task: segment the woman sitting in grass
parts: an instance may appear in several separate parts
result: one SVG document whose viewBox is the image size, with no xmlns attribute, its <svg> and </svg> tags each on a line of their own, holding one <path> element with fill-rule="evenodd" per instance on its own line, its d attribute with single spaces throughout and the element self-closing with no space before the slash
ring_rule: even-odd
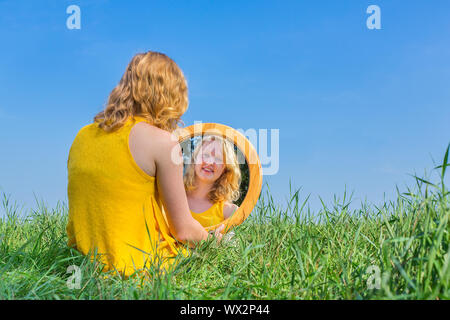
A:
<svg viewBox="0 0 450 320">
<path fill-rule="evenodd" d="M 227 140 L 217 136 L 212 135 L 208 135 L 198 142 L 186 167 L 184 177 L 184 183 L 190 210 L 193 217 L 204 227 L 215 226 L 231 216 L 239 207 L 231 202 L 238 199 L 240 194 L 239 190 L 241 174 L 236 154 L 232 144 Z"/>
<path fill-rule="evenodd" d="M 67 226 L 68 244 L 87 256 L 95 253 L 107 270 L 115 270 L 126 276 L 151 266 L 165 268 L 175 261 L 174 257 L 187 252 L 181 243 L 193 246 L 208 238 L 208 234 L 199 222 L 191 217 L 183 183 L 183 171 L 181 147 L 171 134 L 178 126 L 178 122 L 188 107 L 187 83 L 181 70 L 172 59 L 161 53 L 151 52 L 138 54 L 132 59 L 118 85 L 112 90 L 105 108 L 95 117 L 93 122 L 80 130 L 71 147 L 68 162 L 68 184 L 69 218 Z M 214 233 L 220 239 L 223 226 Z M 166 218 L 163 214 L 163 203 L 166 210 Z M 180 158 L 174 159 L 173 154 Z"/>
</svg>

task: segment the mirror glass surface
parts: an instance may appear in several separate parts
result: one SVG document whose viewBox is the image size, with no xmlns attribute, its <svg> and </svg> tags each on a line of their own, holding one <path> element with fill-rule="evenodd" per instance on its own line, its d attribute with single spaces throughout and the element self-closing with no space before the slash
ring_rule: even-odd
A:
<svg viewBox="0 0 450 320">
<path fill-rule="evenodd" d="M 198 221 L 205 227 L 216 225 L 222 221 L 232 216 L 233 214 L 242 203 L 249 189 L 249 167 L 245 157 L 241 150 L 230 140 L 221 136 L 209 134 L 204 134 L 191 137 L 180 142 L 183 154 L 184 183 L 191 212 L 194 218 Z"/>
</svg>

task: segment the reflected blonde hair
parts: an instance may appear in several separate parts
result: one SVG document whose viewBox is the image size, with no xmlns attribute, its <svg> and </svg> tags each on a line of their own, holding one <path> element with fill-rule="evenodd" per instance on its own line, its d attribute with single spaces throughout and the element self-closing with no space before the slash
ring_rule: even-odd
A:
<svg viewBox="0 0 450 320">
<path fill-rule="evenodd" d="M 186 191 L 196 190 L 195 179 L 196 178 L 194 167 L 197 156 L 203 146 L 214 141 L 218 141 L 221 142 L 225 168 L 222 174 L 214 183 L 208 195 L 208 199 L 213 202 L 222 201 L 235 201 L 240 198 L 240 193 L 239 189 L 241 181 L 241 173 L 238 161 L 237 156 L 234 150 L 234 145 L 227 140 L 215 135 L 207 135 L 202 138 L 195 147 L 190 158 L 190 162 L 186 165 L 184 177 L 183 178 Z"/>
<path fill-rule="evenodd" d="M 162 53 L 151 51 L 134 55 L 119 83 L 112 91 L 109 96 L 105 109 L 95 116 L 94 121 L 98 123 L 99 127 L 109 132 L 119 129 L 130 117 L 139 116 L 144 118 L 151 124 L 161 129 L 171 132 L 178 128 L 182 116 L 188 108 L 188 96 L 187 83 L 183 73 L 174 61 Z"/>
</svg>

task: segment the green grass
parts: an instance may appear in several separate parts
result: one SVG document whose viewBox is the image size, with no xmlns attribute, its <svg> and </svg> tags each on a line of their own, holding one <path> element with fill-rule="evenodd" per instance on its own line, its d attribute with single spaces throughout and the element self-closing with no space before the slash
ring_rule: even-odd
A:
<svg viewBox="0 0 450 320">
<path fill-rule="evenodd" d="M 450 299 L 450 259 L 449 236 L 450 219 L 449 192 L 443 182 L 448 160 L 448 148 L 442 165 L 433 169 L 438 175 L 437 182 L 433 183 L 423 178 L 415 177 L 415 185 L 404 192 L 398 191 L 397 199 L 379 206 L 362 203 L 359 209 L 349 210 L 350 198 L 344 193 L 343 201 L 337 198 L 331 207 L 324 206 L 319 212 L 312 213 L 308 210 L 307 199 L 300 199 L 299 190 L 292 192 L 285 210 L 277 206 L 266 188 L 251 216 L 234 230 L 236 234 L 232 241 L 218 245 L 212 241 L 206 242 L 189 257 L 182 260 L 175 270 L 162 274 L 150 269 L 151 277 L 144 281 L 138 278 L 122 279 L 118 276 L 106 278 L 99 276 L 99 266 L 66 246 L 65 226 L 67 221 L 67 208 L 63 203 L 50 210 L 40 203 L 33 212 L 22 217 L 20 207 L 3 194 L 2 203 L 7 216 L 0 220 L 0 298 L 5 299 Z M 79 289 L 70 289 L 67 282 L 72 273 L 66 270 L 71 265 L 79 266 L 82 275 Z"/>
</svg>

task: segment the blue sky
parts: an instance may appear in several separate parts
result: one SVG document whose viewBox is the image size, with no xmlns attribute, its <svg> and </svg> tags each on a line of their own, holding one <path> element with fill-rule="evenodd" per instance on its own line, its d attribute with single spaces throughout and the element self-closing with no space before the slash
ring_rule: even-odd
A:
<svg viewBox="0 0 450 320">
<path fill-rule="evenodd" d="M 409 174 L 422 174 L 433 167 L 433 159 L 440 162 L 450 139 L 450 1 L 438 1 L 337 1 L 220 1 L 214 0 L 176 1 L 129 1 L 46 1 L 0 0 L 0 188 L 27 208 L 35 207 L 34 194 L 51 206 L 66 199 L 67 174 L 66 163 L 69 148 L 78 130 L 92 119 L 102 108 L 111 90 L 118 82 L 133 54 L 150 50 L 164 52 L 178 63 L 188 80 L 190 105 L 183 119 L 187 126 L 197 121 L 216 122 L 243 129 L 280 129 L 280 169 L 276 175 L 264 177 L 277 201 L 282 204 L 289 191 L 289 179 L 295 188 L 302 187 L 301 199 L 311 194 L 310 206 L 314 209 L 320 208 L 319 196 L 329 203 L 335 194 L 342 195 L 345 189 L 353 191 L 355 204 L 365 199 L 375 204 L 394 195 L 396 185 L 414 184 Z M 371 3 L 381 7 L 381 30 L 368 30 L 366 9 Z M 68 30 L 66 8 L 73 4 L 81 7 L 81 30 Z"/>
</svg>

